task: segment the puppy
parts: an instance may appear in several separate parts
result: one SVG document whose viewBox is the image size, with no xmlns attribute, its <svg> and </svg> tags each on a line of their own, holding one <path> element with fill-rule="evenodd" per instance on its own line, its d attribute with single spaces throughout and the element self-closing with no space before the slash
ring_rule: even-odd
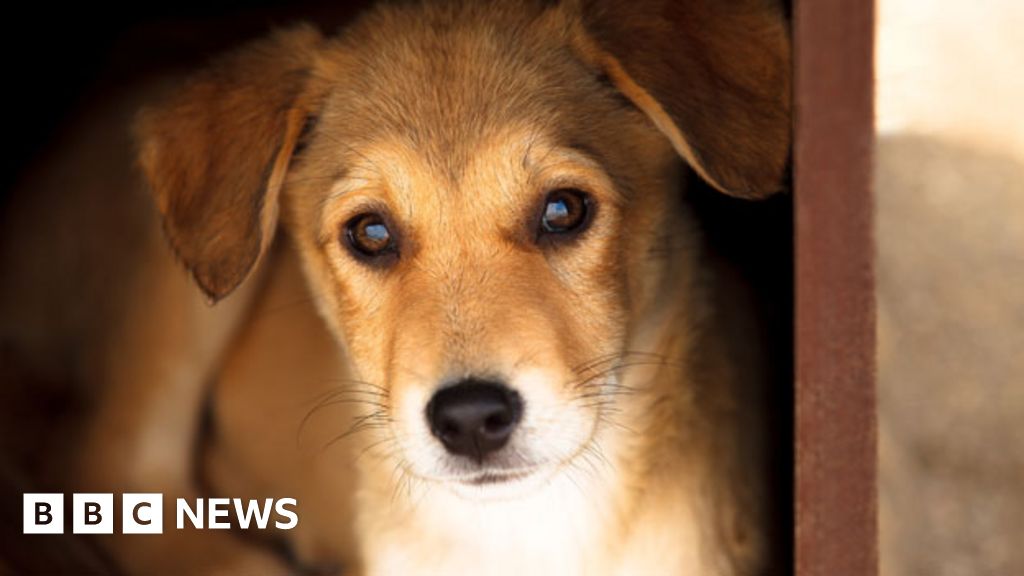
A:
<svg viewBox="0 0 1024 576">
<path fill-rule="evenodd" d="M 307 25 L 283 30 L 221 58 L 139 115 L 136 126 L 140 162 L 170 251 L 151 227 L 129 251 L 112 240 L 105 258 L 133 262 L 111 314 L 87 315 L 77 333 L 91 344 L 78 377 L 95 385 L 97 399 L 79 450 L 78 485 L 101 491 L 147 491 L 188 498 L 204 491 L 234 496 L 297 496 L 299 528 L 280 535 L 299 565 L 339 564 L 357 574 L 757 574 L 767 563 L 764 442 L 758 350 L 740 289 L 708 257 L 680 190 L 682 160 L 717 190 L 744 198 L 760 198 L 781 188 L 789 150 L 789 48 L 782 8 L 767 0 L 616 3 L 511 1 L 381 5 L 328 39 Z M 183 530 L 150 539 L 113 538 L 111 552 L 129 574 L 283 574 L 295 569 L 267 547 L 226 534 Z M 210 405 L 210 426 L 200 434 L 204 403 Z M 181 277 L 182 264 L 199 290 Z"/>
</svg>

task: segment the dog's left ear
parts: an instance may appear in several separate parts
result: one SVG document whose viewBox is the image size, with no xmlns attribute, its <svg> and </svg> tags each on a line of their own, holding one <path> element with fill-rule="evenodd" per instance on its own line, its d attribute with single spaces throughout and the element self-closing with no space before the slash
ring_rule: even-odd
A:
<svg viewBox="0 0 1024 576">
<path fill-rule="evenodd" d="M 788 26 L 779 0 L 566 0 L 579 24 L 574 35 L 574 46 L 583 59 L 600 69 L 623 94 L 648 115 L 676 149 L 704 179 L 723 192 L 743 198 L 761 198 L 783 188 L 791 141 L 791 58 Z"/>
</svg>

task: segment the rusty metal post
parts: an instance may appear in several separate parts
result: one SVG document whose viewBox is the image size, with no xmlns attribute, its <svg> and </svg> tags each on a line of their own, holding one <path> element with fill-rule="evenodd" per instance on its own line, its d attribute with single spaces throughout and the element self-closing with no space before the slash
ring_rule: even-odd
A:
<svg viewBox="0 0 1024 576">
<path fill-rule="evenodd" d="M 796 121 L 794 159 L 796 257 L 795 333 L 796 341 L 796 523 L 795 546 L 796 574 L 800 576 L 874 576 L 877 572 L 877 525 L 874 284 L 873 277 L 872 191 L 874 3 L 870 0 L 795 0 L 794 13 Z"/>
</svg>

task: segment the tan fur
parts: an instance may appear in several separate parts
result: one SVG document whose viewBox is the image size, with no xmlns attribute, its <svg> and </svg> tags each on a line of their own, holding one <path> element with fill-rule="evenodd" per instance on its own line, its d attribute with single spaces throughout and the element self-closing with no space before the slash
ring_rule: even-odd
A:
<svg viewBox="0 0 1024 576">
<path fill-rule="evenodd" d="M 139 273 L 123 323 L 109 342 L 125 363 L 109 362 L 100 380 L 110 383 L 86 442 L 90 485 L 193 494 L 196 474 L 212 492 L 243 497 L 296 496 L 300 503 L 300 527 L 282 535 L 304 565 L 340 564 L 362 574 L 756 574 L 765 568 L 766 546 L 757 354 L 731 281 L 712 267 L 679 190 L 680 155 L 718 188 L 740 196 L 760 197 L 781 187 L 788 149 L 788 45 L 779 7 L 753 0 L 723 10 L 715 2 L 649 3 L 630 11 L 625 4 L 442 3 L 381 7 L 327 40 L 306 26 L 286 30 L 219 60 L 168 99 L 144 112 L 138 125 L 142 163 L 172 248 L 216 307 L 201 308 L 164 253 Z M 528 408 L 509 455 L 528 478 L 484 488 L 460 482 L 475 471 L 448 457 L 426 427 L 423 409 L 434 390 L 455 378 L 479 374 L 500 376 L 521 393 Z M 258 546 L 188 531 L 160 540 L 115 539 L 114 553 L 132 573 L 281 573 L 288 569 Z M 548 190 L 582 188 L 597 202 L 593 226 L 570 244 L 536 245 L 535 216 Z M 340 234 L 348 219 L 370 208 L 386 212 L 402 243 L 398 262 L 386 269 L 368 266 L 345 251 Z M 212 380 L 212 427 L 198 470 L 189 466 L 204 390 Z M 269 248 L 277 226 L 287 233 Z M 677 37 L 686 50 L 668 50 Z"/>
</svg>

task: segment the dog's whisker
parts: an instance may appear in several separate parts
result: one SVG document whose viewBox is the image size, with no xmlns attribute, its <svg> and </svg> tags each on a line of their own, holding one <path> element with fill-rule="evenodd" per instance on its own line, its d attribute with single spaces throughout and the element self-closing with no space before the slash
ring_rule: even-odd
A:
<svg viewBox="0 0 1024 576">
<path fill-rule="evenodd" d="M 620 396 L 630 396 L 635 394 L 635 391 L 629 390 L 602 390 L 592 390 L 578 394 L 573 397 L 574 400 L 585 400 L 593 398 L 612 398 Z"/>
<path fill-rule="evenodd" d="M 616 360 L 622 360 L 626 358 L 638 356 L 649 357 L 659 357 L 664 358 L 664 355 L 655 352 L 624 350 L 626 351 L 615 352 L 599 356 L 583 363 L 572 368 L 574 372 L 582 372 Z"/>
<path fill-rule="evenodd" d="M 359 380 L 339 378 L 333 379 L 320 380 L 321 384 L 334 384 L 338 386 L 317 394 L 311 401 L 314 402 L 325 396 L 343 391 L 362 392 L 373 392 L 383 397 L 387 396 L 387 390 L 371 383 Z"/>
<path fill-rule="evenodd" d="M 387 410 L 391 408 L 386 404 L 363 398 L 338 398 L 343 395 L 337 395 L 324 402 L 317 404 L 315 408 L 306 415 L 311 416 L 316 412 L 332 406 L 336 406 L 348 404 L 353 404 L 359 406 L 366 406 L 382 410 Z"/>
<path fill-rule="evenodd" d="M 412 509 L 414 513 L 417 509 L 418 510 L 423 501 L 429 496 L 432 489 L 433 485 L 426 483 L 419 483 L 420 491 L 420 496 L 413 504 Z"/>
<path fill-rule="evenodd" d="M 587 498 L 587 491 L 583 487 L 576 479 L 573 473 L 577 469 L 575 463 L 571 462 L 564 471 L 564 476 L 578 491 L 581 497 L 585 499 Z"/>
<path fill-rule="evenodd" d="M 297 447 L 301 442 L 301 438 L 305 430 L 314 416 L 326 408 L 337 405 L 353 404 L 375 409 L 375 413 L 387 413 L 391 407 L 386 403 L 386 399 L 376 400 L 381 397 L 376 392 L 349 388 L 340 388 L 319 394 L 317 399 L 314 399 L 315 404 L 300 421 L 296 434 L 296 441 Z M 350 393 L 357 397 L 349 397 Z M 360 394 L 369 397 L 359 397 Z"/>
<path fill-rule="evenodd" d="M 402 490 L 403 484 L 407 482 L 410 475 L 409 471 L 406 469 L 401 460 L 396 460 L 392 472 L 392 485 L 391 504 L 394 505 L 396 503 L 398 495 Z"/>
<path fill-rule="evenodd" d="M 571 368 L 572 371 L 577 373 L 585 371 L 589 369 L 593 366 L 598 366 L 621 357 L 621 353 L 615 351 L 614 353 L 606 354 L 584 362 Z"/>
<path fill-rule="evenodd" d="M 589 454 L 600 462 L 609 469 L 615 469 L 614 465 L 608 460 L 600 446 L 600 445 L 594 442 L 589 442 L 584 449 L 585 453 Z"/>
<path fill-rule="evenodd" d="M 598 409 L 599 410 L 614 405 L 614 401 L 602 399 L 603 400 L 594 400 L 580 404 L 580 407 L 586 410 Z"/>
<path fill-rule="evenodd" d="M 327 401 L 333 398 L 347 395 L 351 395 L 357 398 L 377 399 L 384 404 L 387 399 L 386 395 L 380 393 L 375 391 L 367 390 L 362 390 L 351 387 L 338 387 L 318 394 L 306 403 L 315 405 L 321 402 Z"/>
<path fill-rule="evenodd" d="M 599 414 L 598 419 L 599 423 L 611 426 L 628 433 L 633 436 L 640 436 L 640 432 L 620 422 L 616 419 L 605 415 Z"/>
<path fill-rule="evenodd" d="M 406 497 L 407 501 L 414 502 L 413 494 L 413 490 L 415 479 L 411 474 L 405 473 L 405 485 Z"/>
<path fill-rule="evenodd" d="M 388 421 L 385 418 L 383 411 L 376 412 L 355 418 L 353 424 L 343 433 L 334 437 L 326 443 L 320 452 L 323 452 L 338 442 L 355 434 L 364 430 L 383 427 L 388 425 Z"/>
<path fill-rule="evenodd" d="M 333 438 L 326 443 L 321 450 L 321 454 L 325 452 L 339 442 L 353 435 L 366 430 L 377 429 L 383 428 L 383 425 L 374 423 L 365 423 L 348 430 L 344 433 Z"/>
<path fill-rule="evenodd" d="M 331 402 L 344 400 L 353 403 L 360 403 L 373 404 L 385 408 L 389 408 L 390 404 L 387 399 L 376 393 L 370 393 L 366 391 L 348 390 L 338 390 L 324 396 L 315 404 L 318 406 L 327 402 Z"/>
<path fill-rule="evenodd" d="M 660 366 L 686 368 L 682 363 L 671 363 L 666 360 L 656 362 L 644 361 L 636 361 L 620 362 L 579 380 L 569 383 L 570 387 L 577 389 L 585 389 L 597 386 L 608 389 L 635 392 L 640 390 L 638 388 L 625 385 L 619 382 L 613 377 L 614 373 L 633 367 L 642 366 Z"/>
<path fill-rule="evenodd" d="M 595 458 L 590 452 L 585 449 L 577 456 L 578 463 L 574 463 L 575 469 L 582 473 L 587 475 L 589 481 L 592 482 L 599 480 L 602 476 L 602 475 Z"/>
<path fill-rule="evenodd" d="M 387 436 L 368 445 L 362 448 L 353 460 L 354 467 L 363 457 L 372 452 L 382 445 L 394 443 L 395 439 L 391 436 Z"/>
</svg>

